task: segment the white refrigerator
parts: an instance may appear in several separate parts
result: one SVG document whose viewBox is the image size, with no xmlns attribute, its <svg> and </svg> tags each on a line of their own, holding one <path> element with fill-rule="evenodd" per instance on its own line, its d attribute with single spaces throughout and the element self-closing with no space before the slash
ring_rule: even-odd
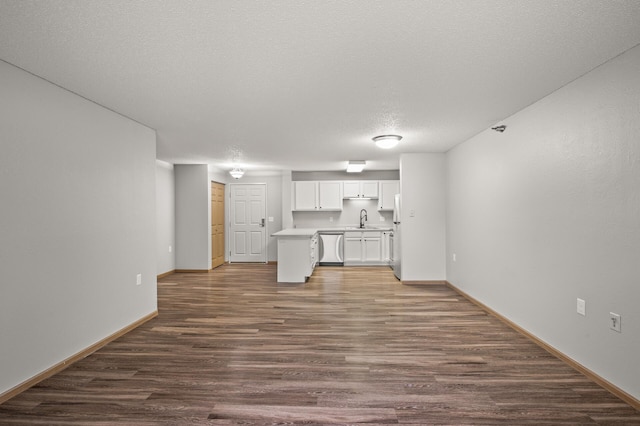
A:
<svg viewBox="0 0 640 426">
<path fill-rule="evenodd" d="M 400 247 L 401 237 L 401 211 L 400 194 L 396 194 L 394 198 L 393 223 L 393 238 L 391 266 L 392 266 L 395 276 L 401 280 L 401 251 Z"/>
</svg>

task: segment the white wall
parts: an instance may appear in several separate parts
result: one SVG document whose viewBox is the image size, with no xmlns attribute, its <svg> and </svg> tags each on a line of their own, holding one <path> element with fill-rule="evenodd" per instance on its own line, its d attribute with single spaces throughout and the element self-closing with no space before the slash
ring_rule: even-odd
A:
<svg viewBox="0 0 640 426">
<path fill-rule="evenodd" d="M 401 280 L 406 281 L 446 280 L 445 249 L 446 245 L 445 180 L 446 175 L 444 154 L 401 154 L 400 159 L 401 201 L 401 214 L 400 237 L 402 266 L 401 271 Z"/>
<path fill-rule="evenodd" d="M 448 280 L 455 285 L 635 397 L 640 399 L 640 308 L 640 115 L 640 47 L 636 47 L 506 120 L 507 130 L 501 134 L 487 130 L 448 153 Z M 609 330 L 609 311 L 622 314 L 622 334 Z M 576 314 L 576 298 L 586 299 L 586 317 Z M 455 264 L 451 259 L 453 252 L 458 255 Z"/>
<path fill-rule="evenodd" d="M 5 392 L 156 310 L 155 207 L 155 135 L 154 131 L 12 66 L 0 60 L 0 242 L 0 378 L 0 393 Z M 142 285 L 136 285 L 136 274 L 142 274 Z"/>
<path fill-rule="evenodd" d="M 176 224 L 175 228 L 176 238 L 175 256 L 176 270 L 207 270 L 211 268 L 211 258 L 210 197 L 210 184 L 207 165 L 174 165 L 175 183 L 175 212 Z"/>
<path fill-rule="evenodd" d="M 156 271 L 158 275 L 175 269 L 175 191 L 173 165 L 156 159 L 156 245 L 157 267 Z"/>
<path fill-rule="evenodd" d="M 281 195 L 282 201 L 281 207 L 282 215 L 282 219 L 281 221 L 283 229 L 291 228 L 293 227 L 292 200 L 292 171 L 287 170 L 282 172 L 281 181 Z"/>
</svg>

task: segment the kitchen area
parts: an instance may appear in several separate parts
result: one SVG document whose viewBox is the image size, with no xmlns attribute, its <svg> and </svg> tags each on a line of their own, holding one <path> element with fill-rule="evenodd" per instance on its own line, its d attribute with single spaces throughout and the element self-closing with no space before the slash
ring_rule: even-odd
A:
<svg viewBox="0 0 640 426">
<path fill-rule="evenodd" d="M 400 183 L 397 170 L 376 176 L 383 179 L 340 180 L 336 179 L 291 180 L 291 205 L 292 225 L 271 235 L 277 239 L 278 265 L 278 283 L 301 283 L 307 281 L 317 266 L 375 266 L 392 268 L 399 279 L 400 273 L 399 241 L 400 237 Z M 308 174 L 301 179 L 315 176 Z"/>
</svg>

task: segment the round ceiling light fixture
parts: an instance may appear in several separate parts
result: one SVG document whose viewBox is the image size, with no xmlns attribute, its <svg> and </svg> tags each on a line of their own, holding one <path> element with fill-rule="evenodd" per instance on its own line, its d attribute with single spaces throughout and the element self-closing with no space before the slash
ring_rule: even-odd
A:
<svg viewBox="0 0 640 426">
<path fill-rule="evenodd" d="M 244 170 L 241 169 L 237 167 L 236 167 L 229 172 L 231 176 L 235 179 L 240 179 L 244 174 Z"/>
<path fill-rule="evenodd" d="M 388 149 L 392 148 L 398 145 L 403 136 L 395 135 L 381 135 L 371 138 L 379 148 Z"/>
</svg>

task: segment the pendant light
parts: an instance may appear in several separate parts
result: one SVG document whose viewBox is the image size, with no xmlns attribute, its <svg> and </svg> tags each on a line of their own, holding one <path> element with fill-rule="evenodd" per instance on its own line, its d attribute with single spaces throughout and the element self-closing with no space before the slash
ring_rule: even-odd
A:
<svg viewBox="0 0 640 426">
<path fill-rule="evenodd" d="M 229 172 L 231 176 L 235 179 L 240 179 L 244 174 L 244 170 L 241 169 L 237 167 L 236 167 Z"/>
</svg>

